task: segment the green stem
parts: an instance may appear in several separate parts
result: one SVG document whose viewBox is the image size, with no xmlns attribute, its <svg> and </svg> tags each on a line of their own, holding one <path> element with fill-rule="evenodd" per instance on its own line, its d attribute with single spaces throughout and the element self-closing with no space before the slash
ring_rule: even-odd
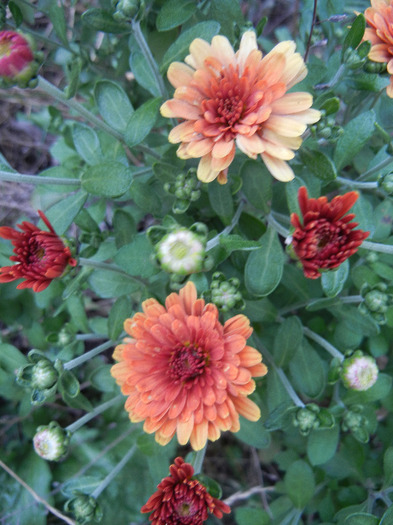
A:
<svg viewBox="0 0 393 525">
<path fill-rule="evenodd" d="M 84 341 L 101 340 L 106 338 L 108 336 L 96 334 L 95 333 L 92 333 L 88 334 L 77 334 L 74 338 L 78 341 Z"/>
<path fill-rule="evenodd" d="M 100 484 L 91 494 L 93 498 L 97 499 L 98 497 L 105 489 L 116 476 L 123 468 L 131 458 L 136 451 L 138 446 L 134 445 L 131 448 L 122 459 L 110 473 L 104 479 Z"/>
<path fill-rule="evenodd" d="M 393 245 L 387 245 L 379 243 L 375 243 L 370 241 L 363 241 L 361 248 L 364 248 L 369 250 L 387 254 L 393 254 Z"/>
<path fill-rule="evenodd" d="M 240 203 L 238 208 L 231 222 L 231 224 L 226 227 L 218 234 L 213 238 L 207 242 L 206 247 L 206 252 L 212 249 L 218 245 L 219 245 L 219 241 L 220 237 L 224 235 L 228 235 L 234 228 L 237 224 L 241 214 L 246 203 L 242 200 Z"/>
<path fill-rule="evenodd" d="M 371 168 L 367 171 L 360 175 L 359 180 L 359 181 L 365 179 L 370 176 L 379 171 L 393 162 L 393 157 L 389 156 L 389 157 L 382 161 L 377 165 Z"/>
<path fill-rule="evenodd" d="M 79 179 L 65 178 L 48 177 L 37 175 L 33 175 L 16 173 L 0 170 L 0 180 L 8 181 L 11 182 L 28 183 L 36 185 L 41 184 L 68 185 L 79 186 L 81 183 Z"/>
<path fill-rule="evenodd" d="M 307 327 L 303 327 L 303 331 L 306 336 L 311 339 L 318 343 L 319 345 L 329 352 L 332 357 L 340 359 L 340 361 L 344 361 L 344 355 L 331 344 L 323 338 L 308 328 Z"/>
<path fill-rule="evenodd" d="M 123 134 L 117 131 L 97 117 L 78 102 L 73 99 L 68 99 L 63 91 L 62 91 L 42 77 L 38 75 L 38 83 L 37 87 L 48 94 L 48 95 L 57 100 L 78 113 L 89 123 L 113 136 L 120 141 L 124 141 Z"/>
<path fill-rule="evenodd" d="M 114 341 L 108 341 L 100 345 L 86 353 L 64 364 L 64 370 L 70 370 L 79 365 L 101 353 L 114 345 Z"/>
<path fill-rule="evenodd" d="M 207 448 L 207 441 L 205 445 L 202 450 L 200 450 L 196 452 L 194 457 L 192 463 L 194 470 L 194 474 L 196 475 L 200 473 L 201 472 L 204 459 Z"/>
<path fill-rule="evenodd" d="M 157 86 L 160 93 L 164 98 L 167 98 L 167 91 L 155 60 L 148 45 L 140 26 L 140 22 L 136 20 L 132 20 L 131 22 L 133 34 L 146 61 L 149 65 L 154 75 Z"/>
<path fill-rule="evenodd" d="M 347 179 L 343 177 L 338 176 L 336 179 L 337 181 L 346 186 L 348 186 L 361 189 L 373 189 L 378 187 L 378 182 L 364 182 Z"/>
<path fill-rule="evenodd" d="M 352 296 L 340 297 L 341 302 L 346 304 L 359 303 L 363 301 L 363 297 L 360 295 L 354 295 Z"/>
<path fill-rule="evenodd" d="M 286 238 L 290 236 L 290 234 L 288 230 L 276 221 L 276 220 L 271 213 L 266 217 L 268 222 L 269 226 L 273 227 L 282 237 Z"/>
<path fill-rule="evenodd" d="M 123 398 L 122 393 L 108 401 L 96 407 L 90 412 L 86 414 L 71 424 L 66 427 L 65 430 L 71 433 L 75 432 L 85 424 L 95 417 L 114 405 Z"/>
<path fill-rule="evenodd" d="M 305 405 L 302 401 L 298 396 L 292 386 L 282 369 L 275 366 L 274 365 L 275 370 L 287 392 L 296 406 L 303 408 Z"/>
</svg>

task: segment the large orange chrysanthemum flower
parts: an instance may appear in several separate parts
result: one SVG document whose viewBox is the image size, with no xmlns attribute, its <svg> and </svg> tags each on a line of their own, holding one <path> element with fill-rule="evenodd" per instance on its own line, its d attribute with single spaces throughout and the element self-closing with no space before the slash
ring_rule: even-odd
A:
<svg viewBox="0 0 393 525">
<path fill-rule="evenodd" d="M 261 362 L 262 356 L 257 350 L 247 345 L 246 341 L 252 333 L 248 318 L 243 315 L 238 315 L 221 324 L 218 319 L 218 311 L 215 305 L 198 298 L 194 283 L 189 282 L 179 292 L 168 295 L 164 307 L 154 299 L 147 299 L 142 305 L 144 313 L 136 313 L 134 317 L 125 321 L 124 328 L 131 337 L 115 348 L 114 359 L 120 362 L 112 367 L 111 373 L 121 387 L 123 394 L 129 395 L 125 405 L 132 422 L 145 421 L 144 430 L 148 433 L 155 433 L 156 440 L 163 445 L 167 444 L 176 433 L 180 444 L 185 445 L 189 440 L 195 451 L 203 448 L 207 440 L 218 440 L 221 432 L 228 430 L 235 432 L 239 430 L 239 414 L 253 422 L 259 419 L 260 411 L 257 405 L 246 397 L 255 390 L 255 381 L 251 378 L 266 375 L 267 369 Z"/>
<path fill-rule="evenodd" d="M 393 99 L 393 0 L 371 0 L 371 7 L 367 8 L 364 14 L 367 22 L 370 27 L 365 29 L 364 40 L 369 40 L 372 45 L 369 53 L 368 58 L 374 62 L 387 63 L 387 70 L 390 75 L 390 83 L 387 89 L 387 95 Z"/>
<path fill-rule="evenodd" d="M 325 195 L 317 199 L 309 198 L 306 187 L 302 186 L 298 192 L 298 200 L 303 219 L 302 224 L 296 212 L 291 214 L 291 223 L 295 230 L 293 234 L 292 246 L 303 267 L 305 277 L 313 279 L 319 278 L 322 270 L 334 269 L 341 265 L 345 260 L 355 253 L 364 240 L 368 237 L 369 233 L 359 229 L 355 230 L 359 223 L 350 222 L 355 218 L 355 214 L 346 214 L 358 199 L 358 193 L 354 191 L 333 198 L 330 203 Z"/>
<path fill-rule="evenodd" d="M 319 121 L 320 111 L 310 109 L 313 99 L 308 92 L 286 93 L 290 88 L 306 76 L 307 70 L 301 55 L 295 52 L 295 43 L 291 41 L 280 42 L 263 58 L 258 48 L 254 31 L 247 31 L 242 37 L 239 49 L 236 54 L 227 38 L 222 36 L 214 36 L 211 44 L 198 38 L 190 44 L 190 53 L 185 60 L 186 64 L 178 62 L 171 63 L 168 72 L 168 79 L 175 88 L 174 98 L 165 102 L 160 109 L 163 116 L 184 119 L 169 133 L 169 142 L 180 143 L 177 153 L 180 158 L 200 158 L 197 174 L 201 181 L 210 182 L 217 178 L 219 182 L 225 183 L 227 170 L 235 155 L 235 145 L 249 157 L 256 158 L 259 153 L 271 174 L 280 181 L 288 181 L 294 178 L 293 171 L 285 161 L 292 159 L 302 142 L 301 135 L 305 132 L 307 125 Z"/>
</svg>

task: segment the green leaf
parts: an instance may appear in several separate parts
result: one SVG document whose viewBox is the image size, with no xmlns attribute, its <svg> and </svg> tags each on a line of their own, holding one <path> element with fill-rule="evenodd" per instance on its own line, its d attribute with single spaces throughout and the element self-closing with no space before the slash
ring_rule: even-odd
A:
<svg viewBox="0 0 393 525">
<path fill-rule="evenodd" d="M 161 95 L 159 86 L 157 85 L 156 78 L 156 73 L 149 62 L 146 60 L 145 55 L 140 51 L 139 45 L 134 36 L 131 36 L 129 40 L 129 47 L 130 51 L 129 64 L 132 71 L 138 84 L 150 92 L 153 96 L 157 97 Z"/>
<path fill-rule="evenodd" d="M 296 353 L 303 339 L 303 329 L 302 324 L 299 318 L 295 316 L 293 316 L 284 320 L 284 321 L 280 326 L 274 341 L 274 358 L 275 364 L 279 367 L 285 367 Z"/>
<path fill-rule="evenodd" d="M 246 301 L 246 305 L 243 313 L 253 322 L 272 322 L 276 319 L 277 315 L 277 311 L 273 304 L 266 298 L 255 301 L 249 300 Z"/>
<path fill-rule="evenodd" d="M 127 296 L 123 296 L 118 298 L 111 308 L 108 319 L 108 335 L 112 340 L 116 340 L 122 332 L 123 328 L 124 321 L 131 315 L 132 307 L 131 299 Z"/>
<path fill-rule="evenodd" d="M 115 389 L 116 383 L 113 377 L 111 376 L 110 371 L 113 365 L 107 364 L 108 365 L 103 365 L 93 370 L 89 377 L 89 382 L 90 380 L 92 386 L 98 390 L 104 392 L 111 392 Z"/>
<path fill-rule="evenodd" d="M 354 513 L 348 516 L 345 520 L 344 524 L 347 525 L 377 525 L 381 523 L 377 517 L 372 515 L 372 514 L 367 513 L 359 512 L 358 513 Z M 393 523 L 391 522 L 386 522 L 386 525 L 388 525 L 388 523 Z"/>
<path fill-rule="evenodd" d="M 102 162 L 102 163 L 91 166 L 82 174 L 81 179 L 82 188 L 86 191 L 92 194 L 112 198 L 121 196 L 128 190 L 131 184 L 133 174 L 131 169 L 118 162 Z"/>
<path fill-rule="evenodd" d="M 321 428 L 313 429 L 310 434 L 307 441 L 307 455 L 311 464 L 315 466 L 324 464 L 332 458 L 336 452 L 339 441 L 339 426 L 337 425 L 331 428 Z"/>
<path fill-rule="evenodd" d="M 88 398 L 84 396 L 84 395 L 80 393 L 76 396 L 75 397 L 71 397 L 67 392 L 64 392 L 62 396 L 63 399 L 66 404 L 70 407 L 82 410 L 89 412 L 93 410 L 93 407 Z"/>
<path fill-rule="evenodd" d="M 15 22 L 16 27 L 18 27 L 22 24 L 23 20 L 23 14 L 20 8 L 14 1 L 10 1 L 8 5 L 9 8 L 12 16 Z"/>
<path fill-rule="evenodd" d="M 209 200 L 212 207 L 216 214 L 222 219 L 225 224 L 229 224 L 234 212 L 232 194 L 230 188 L 228 184 L 222 185 L 217 182 L 218 181 L 214 181 L 208 184 L 208 190 Z"/>
<path fill-rule="evenodd" d="M 135 111 L 129 119 L 125 133 L 125 142 L 130 148 L 142 142 L 150 132 L 156 121 L 160 104 L 162 99 L 161 97 L 157 97 L 146 102 Z"/>
<path fill-rule="evenodd" d="M 312 151 L 303 149 L 300 154 L 301 159 L 307 167 L 312 173 L 314 175 L 325 182 L 330 182 L 337 178 L 337 174 L 335 166 L 331 159 L 323 153 L 319 151 Z"/>
<path fill-rule="evenodd" d="M 24 354 L 21 353 L 17 348 L 10 344 L 4 343 L 0 343 L 0 367 L 4 370 L 12 374 L 14 373 L 16 369 L 21 367 L 27 364 L 27 360 Z"/>
<path fill-rule="evenodd" d="M 240 416 L 240 430 L 236 432 L 235 437 L 250 446 L 254 447 L 258 449 L 262 449 L 267 448 L 270 444 L 270 434 L 265 427 L 261 419 L 256 422 L 252 422 Z"/>
<path fill-rule="evenodd" d="M 349 305 L 342 305 L 342 304 L 332 308 L 328 307 L 330 312 L 340 321 L 344 322 L 350 330 L 354 331 L 358 331 L 366 336 L 374 336 L 378 334 L 380 330 L 379 326 L 371 317 L 363 315 L 357 308 Z"/>
<path fill-rule="evenodd" d="M 221 28 L 220 33 L 226 35 L 232 42 L 236 37 L 236 27 L 245 27 L 246 23 L 239 2 L 231 0 L 212 0 L 210 3 L 209 18 L 220 23 Z"/>
<path fill-rule="evenodd" d="M 319 396 L 325 387 L 326 381 L 325 372 L 321 360 L 315 350 L 304 339 L 303 343 L 293 357 L 290 363 L 290 369 L 292 381 L 295 387 L 308 397 L 315 398 Z"/>
<path fill-rule="evenodd" d="M 375 230 L 376 225 L 374 221 L 373 211 L 373 207 L 371 203 L 363 194 L 359 194 L 359 196 L 357 200 L 350 211 L 356 215 L 355 220 L 359 225 L 357 229 L 362 229 L 362 230 L 370 232 L 370 238 L 372 238 Z"/>
<path fill-rule="evenodd" d="M 138 276 L 142 278 L 150 277 L 159 271 L 152 262 L 153 249 L 145 234 L 138 234 L 130 244 L 123 246 L 118 252 L 115 257 L 116 262 L 123 270 L 131 275 Z"/>
<path fill-rule="evenodd" d="M 322 272 L 321 278 L 321 282 L 322 288 L 326 296 L 332 298 L 337 296 L 341 292 L 348 277 L 349 273 L 349 261 L 345 260 L 336 270 L 332 270 L 327 272 Z"/>
<path fill-rule="evenodd" d="M 206 22 L 200 22 L 189 29 L 183 32 L 164 54 L 160 68 L 161 73 L 165 73 L 171 63 L 175 61 L 181 61 L 189 52 L 189 47 L 192 41 L 197 38 L 200 38 L 209 42 L 209 44 L 211 40 L 220 30 L 220 23 L 213 21 Z"/>
<path fill-rule="evenodd" d="M 363 14 L 359 14 L 354 21 L 348 33 L 345 38 L 342 49 L 342 60 L 344 57 L 345 51 L 349 48 L 355 49 L 359 45 L 362 40 L 365 31 L 366 25 L 365 18 Z"/>
<path fill-rule="evenodd" d="M 271 523 L 269 515 L 263 510 L 258 508 L 246 507 L 239 507 L 235 509 L 235 517 L 237 525 L 267 525 Z"/>
<path fill-rule="evenodd" d="M 340 107 L 340 101 L 338 97 L 331 97 L 326 100 L 321 104 L 320 109 L 325 111 L 326 116 L 337 113 Z"/>
<path fill-rule="evenodd" d="M 285 184 L 285 190 L 288 207 L 290 213 L 296 213 L 301 217 L 300 209 L 298 201 L 298 191 L 301 186 L 305 186 L 304 181 L 299 177 L 295 177 L 293 180 Z"/>
<path fill-rule="evenodd" d="M 85 162 L 91 165 L 95 165 L 102 157 L 102 153 L 98 137 L 95 131 L 91 128 L 81 124 L 74 124 L 72 130 L 72 136 L 75 148 Z"/>
<path fill-rule="evenodd" d="M 86 494 L 91 494 L 94 490 L 99 484 L 101 480 L 94 476 L 78 476 L 77 478 L 71 479 L 65 482 L 62 486 L 61 491 L 63 495 L 69 498 L 73 497 L 75 494 L 75 492 Z"/>
<path fill-rule="evenodd" d="M 355 156 L 365 145 L 374 133 L 375 128 L 374 124 L 376 119 L 374 111 L 370 110 L 356 117 L 345 126 L 343 134 L 339 137 L 334 154 L 334 160 L 337 170 L 339 170 L 351 163 Z"/>
<path fill-rule="evenodd" d="M 181 8 L 179 9 L 179 0 L 168 0 L 161 9 L 156 20 L 156 26 L 158 31 L 167 31 L 181 25 L 189 19 L 197 9 L 197 5 L 195 0 L 184 0 L 181 4 Z"/>
<path fill-rule="evenodd" d="M 83 63 L 81 58 L 77 58 L 73 57 L 73 59 L 66 65 L 67 69 L 67 74 L 68 84 L 65 89 L 65 96 L 69 99 L 75 96 L 77 92 L 79 85 L 79 81 L 82 69 Z"/>
<path fill-rule="evenodd" d="M 243 182 L 242 191 L 247 199 L 256 209 L 261 210 L 266 214 L 268 214 L 270 210 L 272 195 L 272 177 L 264 165 L 260 162 L 253 160 L 247 160 L 242 166 L 240 172 L 240 176 Z"/>
<path fill-rule="evenodd" d="M 126 129 L 129 120 L 134 111 L 133 107 L 125 91 L 116 83 L 108 80 L 100 80 L 95 84 L 94 91 L 95 100 L 99 111 L 105 122 L 115 129 L 122 132 Z"/>
<path fill-rule="evenodd" d="M 93 272 L 89 278 L 89 283 L 93 291 L 99 296 L 103 298 L 111 298 L 133 293 L 140 288 L 140 283 L 137 281 L 132 279 L 126 275 L 114 271 L 106 270 L 97 270 Z"/>
<path fill-rule="evenodd" d="M 288 469 L 284 479 L 285 487 L 289 496 L 295 507 L 300 509 L 304 508 L 314 495 L 315 487 L 315 483 L 314 474 L 310 466 L 304 460 L 296 460 Z"/>
<path fill-rule="evenodd" d="M 379 525 L 392 525 L 393 521 L 393 508 L 391 505 L 385 512 L 382 517 L 378 524 Z M 371 524 L 369 525 L 373 525 L 375 524 Z"/>
<path fill-rule="evenodd" d="M 97 31 L 100 31 L 108 33 L 114 33 L 114 34 L 127 32 L 131 31 L 130 25 L 125 23 L 120 23 L 114 20 L 112 16 L 111 12 L 103 9 L 96 8 L 92 8 L 85 11 L 82 15 L 82 22 Z"/>
<path fill-rule="evenodd" d="M 136 226 L 135 222 L 133 218 L 130 214 L 125 211 L 121 209 L 117 209 L 114 214 L 113 219 L 113 227 L 115 235 L 116 247 L 119 248 L 131 242 L 136 232 Z"/>
<path fill-rule="evenodd" d="M 273 228 L 269 227 L 264 235 L 260 238 L 261 248 L 252 252 L 248 258 L 245 268 L 245 284 L 248 291 L 254 295 L 259 296 L 266 296 L 273 292 L 280 282 L 283 271 L 284 259 L 284 254 L 276 232 Z"/>
<path fill-rule="evenodd" d="M 228 255 L 234 251 L 240 250 L 245 251 L 251 251 L 260 248 L 260 241 L 251 241 L 243 238 L 242 236 L 233 234 L 235 235 L 220 236 L 219 241 L 220 245 L 227 251 Z"/>
<path fill-rule="evenodd" d="M 384 481 L 384 485 L 386 486 L 390 486 L 392 485 L 393 477 L 393 446 L 391 446 L 386 449 L 383 459 Z"/>
<path fill-rule="evenodd" d="M 382 241 L 387 239 L 391 233 L 393 221 L 393 204 L 390 200 L 386 199 L 375 208 L 374 213 L 374 218 L 373 222 L 375 226 L 375 230 L 373 234 L 373 240 L 378 241 Z"/>
<path fill-rule="evenodd" d="M 59 6 L 57 2 L 51 2 L 49 8 L 49 17 L 53 25 L 53 28 L 59 38 L 66 48 L 69 48 L 69 42 L 67 36 L 67 26 L 63 7 Z"/>
<path fill-rule="evenodd" d="M 87 193 L 84 191 L 80 191 L 75 194 L 69 196 L 56 203 L 48 209 L 45 213 L 57 234 L 62 235 L 66 232 L 76 216 L 82 208 L 87 199 Z"/>
<path fill-rule="evenodd" d="M 64 393 L 70 397 L 75 398 L 80 392 L 80 388 L 78 380 L 72 372 L 68 370 L 64 370 L 64 371 L 60 376 L 58 383 L 59 392 L 63 395 Z"/>
</svg>

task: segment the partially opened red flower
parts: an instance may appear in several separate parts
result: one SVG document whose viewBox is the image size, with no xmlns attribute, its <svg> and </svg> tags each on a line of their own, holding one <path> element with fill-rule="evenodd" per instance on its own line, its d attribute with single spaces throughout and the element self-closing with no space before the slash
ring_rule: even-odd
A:
<svg viewBox="0 0 393 525">
<path fill-rule="evenodd" d="M 170 467 L 170 476 L 165 477 L 159 484 L 156 491 L 141 509 L 142 513 L 152 512 L 149 518 L 153 525 L 202 525 L 208 518 L 209 514 L 212 514 L 218 518 L 222 518 L 223 513 L 230 513 L 230 507 L 223 502 L 211 496 L 203 485 L 197 480 L 192 478 L 194 470 L 191 464 L 185 463 L 181 457 L 177 457 L 174 462 Z"/>
<path fill-rule="evenodd" d="M 390 83 L 387 89 L 387 95 L 393 99 L 393 0 L 371 0 L 371 7 L 367 8 L 364 14 L 367 22 L 370 27 L 366 28 L 364 36 L 364 40 L 369 40 L 372 45 L 368 57 L 371 61 L 382 63 L 387 63 L 387 70 L 390 75 Z"/>
<path fill-rule="evenodd" d="M 34 292 L 40 292 L 47 288 L 52 280 L 62 275 L 67 267 L 76 265 L 76 260 L 72 258 L 69 247 L 65 246 L 42 211 L 37 212 L 50 231 L 41 230 L 32 223 L 25 221 L 18 225 L 22 232 L 10 227 L 0 227 L 0 237 L 11 240 L 14 247 L 13 251 L 15 255 L 11 256 L 10 260 L 17 263 L 12 266 L 7 266 L 0 268 L 0 283 L 10 282 L 21 278 L 25 280 L 17 285 L 17 289 L 32 288 Z"/>
<path fill-rule="evenodd" d="M 334 197 L 330 203 L 325 195 L 316 199 L 308 197 L 307 189 L 303 186 L 299 189 L 298 198 L 300 208 L 303 218 L 302 223 L 296 213 L 291 214 L 291 223 L 295 228 L 293 235 L 292 246 L 303 267 L 304 276 L 313 279 L 320 277 L 320 270 L 336 268 L 357 251 L 363 241 L 370 234 L 361 230 L 353 230 L 359 224 L 351 221 L 355 218 L 355 214 L 346 214 L 358 199 L 358 193 L 353 191 L 341 196 Z"/>
<path fill-rule="evenodd" d="M 0 32 L 0 77 L 7 80 L 24 81 L 28 81 L 36 72 L 37 68 L 34 62 L 34 56 L 29 43 L 22 35 L 14 31 L 6 30 Z"/>
<path fill-rule="evenodd" d="M 286 162 L 294 157 L 294 152 L 302 143 L 301 135 L 305 132 L 307 125 L 319 121 L 320 113 L 310 108 L 313 100 L 308 92 L 286 92 L 307 75 L 307 69 L 301 55 L 295 52 L 296 44 L 292 41 L 286 41 L 276 45 L 264 58 L 258 48 L 254 31 L 246 31 L 242 37 L 239 49 L 236 54 L 225 36 L 215 36 L 210 44 L 198 37 L 190 44 L 190 54 L 185 58 L 185 63 L 173 62 L 168 69 L 168 79 L 175 88 L 174 98 L 165 102 L 160 111 L 164 117 L 183 119 L 170 133 L 169 142 L 180 143 L 177 153 L 180 158 L 201 158 L 196 175 L 202 182 L 210 182 L 217 178 L 220 183 L 226 183 L 228 168 L 234 158 L 236 146 L 248 156 L 255 159 L 259 154 L 272 175 L 280 181 L 290 181 L 295 175 Z"/>
<path fill-rule="evenodd" d="M 246 397 L 255 390 L 255 381 L 251 378 L 266 375 L 267 369 L 261 362 L 262 356 L 257 350 L 247 345 L 246 341 L 252 333 L 248 318 L 243 315 L 238 315 L 221 324 L 218 318 L 217 306 L 197 298 L 196 287 L 191 281 L 178 292 L 168 296 L 164 307 L 154 299 L 147 299 L 142 305 L 143 313 L 136 313 L 133 318 L 125 320 L 124 329 L 131 337 L 115 348 L 114 357 L 119 363 L 113 366 L 111 372 L 124 394 L 128 396 L 125 406 L 132 422 L 145 421 L 144 430 L 148 433 L 155 433 L 156 440 L 163 445 L 167 444 L 176 433 L 180 444 L 184 445 L 189 441 L 195 450 L 202 449 L 208 439 L 213 441 L 218 439 L 222 431 L 229 430 L 236 433 L 239 429 L 239 414 L 253 422 L 259 419 L 260 411 L 257 405 Z"/>
</svg>

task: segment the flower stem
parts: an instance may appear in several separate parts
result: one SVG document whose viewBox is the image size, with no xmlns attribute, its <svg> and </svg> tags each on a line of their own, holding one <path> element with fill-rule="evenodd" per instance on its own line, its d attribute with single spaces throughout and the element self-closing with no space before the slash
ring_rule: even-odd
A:
<svg viewBox="0 0 393 525">
<path fill-rule="evenodd" d="M 349 186 L 356 188 L 363 189 L 373 189 L 378 187 L 378 182 L 374 181 L 370 182 L 364 182 L 347 179 L 343 177 L 337 176 L 336 180 L 344 185 Z"/>
<path fill-rule="evenodd" d="M 266 216 L 269 226 L 273 227 L 281 236 L 286 238 L 290 236 L 290 234 L 288 230 L 284 227 L 273 217 L 272 213 Z"/>
<path fill-rule="evenodd" d="M 16 173 L 0 170 L 0 180 L 11 182 L 28 183 L 36 185 L 41 184 L 68 185 L 79 186 L 81 183 L 79 179 L 67 178 L 45 177 L 45 176 L 25 174 Z"/>
<path fill-rule="evenodd" d="M 361 248 L 364 248 L 372 251 L 381 252 L 379 253 L 393 254 L 393 245 L 388 245 L 379 243 L 375 243 L 370 241 L 363 241 Z"/>
<path fill-rule="evenodd" d="M 207 448 L 207 441 L 205 445 L 202 450 L 200 450 L 196 452 L 194 457 L 192 463 L 194 470 L 194 474 L 196 475 L 200 473 L 201 472 L 204 459 Z"/>
<path fill-rule="evenodd" d="M 74 433 L 86 423 L 109 408 L 114 405 L 123 398 L 122 393 L 108 401 L 96 407 L 90 412 L 86 414 L 71 424 L 66 427 L 65 430 L 71 433 Z"/>
<path fill-rule="evenodd" d="M 64 364 L 64 370 L 70 370 L 79 365 L 101 353 L 114 345 L 114 341 L 108 341 L 100 345 L 86 353 Z"/>
<path fill-rule="evenodd" d="M 92 333 L 88 333 L 90 334 L 77 334 L 74 338 L 78 341 L 86 341 L 101 340 L 106 338 L 108 336 Z"/>
<path fill-rule="evenodd" d="M 38 75 L 38 83 L 37 87 L 48 94 L 48 95 L 57 100 L 78 113 L 89 123 L 113 136 L 117 139 L 123 142 L 124 138 L 122 134 L 114 129 L 103 121 L 97 117 L 78 102 L 73 99 L 68 99 L 63 91 L 62 91 L 42 77 Z"/>
<path fill-rule="evenodd" d="M 275 366 L 274 365 L 275 370 L 287 392 L 296 406 L 303 408 L 305 405 L 302 401 L 298 396 L 292 386 L 287 377 L 282 369 Z"/>
<path fill-rule="evenodd" d="M 304 62 L 307 62 L 307 60 L 311 45 L 313 30 L 316 23 L 317 11 L 317 6 L 318 0 L 314 0 L 314 6 L 313 10 L 312 21 L 309 36 L 307 43 L 306 50 L 304 56 Z"/>
<path fill-rule="evenodd" d="M 167 98 L 167 91 L 162 77 L 160 73 L 156 62 L 147 43 L 140 26 L 140 22 L 134 19 L 131 21 L 133 34 L 146 61 L 149 65 L 154 75 L 155 80 L 159 91 L 161 95 L 165 98 Z"/>
<path fill-rule="evenodd" d="M 245 202 L 242 200 L 239 205 L 237 210 L 231 222 L 231 224 L 226 227 L 218 234 L 213 238 L 207 242 L 206 247 L 206 252 L 212 249 L 218 245 L 219 245 L 219 241 L 220 237 L 224 235 L 228 235 L 234 228 L 238 222 L 239 219 L 245 205 Z"/>
<path fill-rule="evenodd" d="M 393 157 L 389 155 L 389 157 L 380 162 L 379 164 L 371 168 L 367 171 L 360 175 L 359 180 L 359 181 L 365 179 L 371 175 L 379 171 L 393 162 Z"/>
<path fill-rule="evenodd" d="M 131 448 L 122 459 L 116 466 L 104 479 L 100 484 L 91 494 L 92 497 L 96 499 L 105 489 L 116 476 L 122 469 L 131 458 L 136 451 L 138 446 L 134 445 Z"/>
<path fill-rule="evenodd" d="M 344 360 L 344 355 L 326 340 L 308 328 L 307 327 L 303 327 L 303 331 L 305 335 L 316 342 L 322 347 L 329 352 L 332 357 L 337 358 L 339 358 L 341 362 L 342 361 Z"/>
</svg>

